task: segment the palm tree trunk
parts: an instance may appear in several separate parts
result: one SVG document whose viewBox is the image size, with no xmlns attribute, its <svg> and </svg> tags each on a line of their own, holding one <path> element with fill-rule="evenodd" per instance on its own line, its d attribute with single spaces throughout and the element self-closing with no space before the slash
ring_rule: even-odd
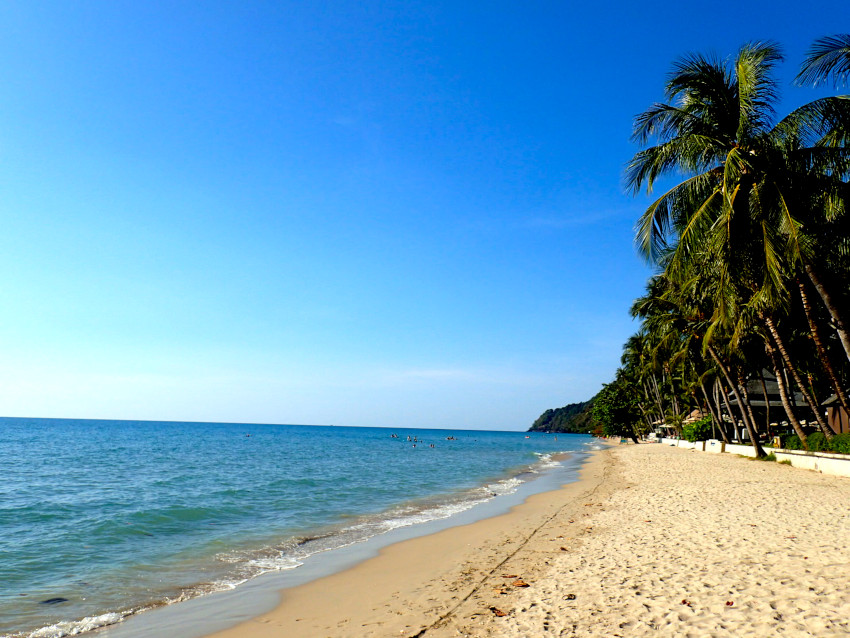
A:
<svg viewBox="0 0 850 638">
<path fill-rule="evenodd" d="M 723 407 L 720 398 L 720 394 L 723 394 L 726 405 L 730 418 L 732 418 L 731 410 L 730 409 L 723 393 L 722 386 L 719 377 L 716 377 L 713 389 L 713 394 L 715 402 L 715 407 L 717 411 L 719 423 L 718 424 L 724 442 L 729 443 L 729 439 L 726 430 L 726 425 L 722 416 L 723 412 Z"/>
<path fill-rule="evenodd" d="M 654 389 L 656 401 L 659 408 L 660 415 L 660 419 L 664 424 L 665 420 L 664 416 L 665 414 L 657 381 L 654 374 L 651 377 L 653 390 Z"/>
<path fill-rule="evenodd" d="M 816 347 L 819 358 L 829 378 L 839 400 L 846 413 L 850 414 L 850 403 L 844 390 L 838 379 L 833 367 L 828 353 L 823 343 L 817 323 L 813 314 L 804 282 L 798 279 L 797 281 L 804 311 L 809 325 L 812 337 Z"/>
<path fill-rule="evenodd" d="M 648 401 L 653 405 L 653 409 L 660 409 L 657 418 L 663 424 L 663 410 L 662 412 L 658 403 L 655 395 L 652 391 L 652 387 L 649 385 L 645 379 L 643 381 L 644 391 L 646 395 Z"/>
<path fill-rule="evenodd" d="M 652 400 L 651 394 L 649 393 L 647 385 L 645 379 L 641 379 L 641 386 L 644 392 L 644 397 L 647 401 L 651 402 Z"/>
<path fill-rule="evenodd" d="M 760 371 L 759 376 L 764 398 L 766 414 L 766 432 L 769 438 L 771 435 L 770 422 L 770 402 L 765 382 L 764 376 L 762 371 Z"/>
<path fill-rule="evenodd" d="M 718 419 L 716 415 L 703 382 L 702 379 L 699 379 L 699 383 L 702 393 L 711 416 L 713 429 L 713 438 L 717 438 L 714 435 L 714 428 L 717 427 Z"/>
<path fill-rule="evenodd" d="M 743 403 L 741 395 L 730 378 L 728 370 L 722 362 L 714 349 L 710 344 L 706 343 L 706 347 L 729 384 L 741 410 L 742 416 L 756 454 L 758 459 L 766 455 L 759 442 L 757 435 L 752 424 L 749 420 L 743 407 Z"/>
<path fill-rule="evenodd" d="M 664 374 L 668 379 L 671 391 L 671 400 L 673 408 L 673 411 L 676 416 L 680 416 L 680 410 L 678 402 L 677 395 L 674 384 L 673 380 L 673 376 L 669 369 L 665 369 Z"/>
<path fill-rule="evenodd" d="M 737 433 L 738 421 L 733 412 L 729 403 L 728 398 L 728 393 L 725 387 L 721 382 L 720 389 L 727 412 L 732 422 L 733 431 L 734 437 L 737 441 Z M 730 442 L 728 437 L 724 437 L 726 444 Z"/>
<path fill-rule="evenodd" d="M 638 402 L 638 406 L 647 425 L 650 432 L 654 430 L 653 429 L 650 418 L 649 414 L 640 402 Z"/>
<path fill-rule="evenodd" d="M 813 265 L 804 261 L 804 270 L 822 299 L 836 326 L 836 330 L 849 361 L 850 359 L 850 333 L 848 333 L 847 324 L 844 320 L 843 313 L 839 311 L 838 307 L 825 287 Z"/>
<path fill-rule="evenodd" d="M 747 382 L 744 377 L 742 372 L 739 367 L 736 371 L 738 383 L 742 397 L 744 401 L 744 406 L 747 412 L 748 417 L 753 425 L 754 431 L 758 434 L 757 422 L 752 411 L 752 408 L 749 399 L 747 386 Z"/>
<path fill-rule="evenodd" d="M 807 447 L 806 436 L 794 412 L 793 407 L 789 399 L 786 382 L 780 362 L 775 350 L 769 339 L 765 339 L 765 348 L 773 364 L 781 399 L 789 421 L 804 447 Z"/>
<path fill-rule="evenodd" d="M 761 315 L 789 372 L 803 395 L 804 399 L 812 411 L 815 423 L 829 440 L 835 435 L 830 426 L 824 426 L 818 414 L 818 406 L 808 389 L 803 382 L 796 368 L 790 358 L 784 345 L 784 343 L 771 317 L 765 315 Z"/>
</svg>

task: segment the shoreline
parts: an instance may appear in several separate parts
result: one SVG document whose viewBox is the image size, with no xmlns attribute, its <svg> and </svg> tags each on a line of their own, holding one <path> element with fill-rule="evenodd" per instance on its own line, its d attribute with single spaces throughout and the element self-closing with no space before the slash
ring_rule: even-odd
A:
<svg viewBox="0 0 850 638">
<path fill-rule="evenodd" d="M 612 446 L 594 454 L 582 468 L 580 481 L 532 497 L 506 514 L 390 546 L 377 556 L 341 573 L 281 592 L 278 607 L 209 638 L 402 636 L 408 638 L 568 636 L 814 636 L 821 637 L 850 635 L 850 566 L 843 558 L 850 533 L 850 479 L 729 455 L 708 455 L 662 445 Z"/>
<path fill-rule="evenodd" d="M 507 513 L 392 544 L 348 569 L 276 593 L 265 590 L 269 611 L 247 612 L 227 629 L 194 633 L 209 638 L 335 637 L 340 638 L 395 636 L 410 638 L 568 636 L 814 636 L 821 637 L 850 635 L 850 565 L 843 558 L 850 533 L 850 479 L 729 455 L 709 455 L 663 445 L 610 446 L 593 453 L 581 468 L 579 480 L 529 497 Z M 246 603 L 259 593 L 247 591 Z"/>
<path fill-rule="evenodd" d="M 506 569 L 517 571 L 517 579 L 530 576 L 537 567 L 529 563 L 518 570 L 514 562 L 523 562 L 519 554 L 556 517 L 569 515 L 578 518 L 586 515 L 584 501 L 603 491 L 603 479 L 613 466 L 607 449 L 592 452 L 580 470 L 578 480 L 553 490 L 532 495 L 507 513 L 389 545 L 376 556 L 343 571 L 280 592 L 280 602 L 275 609 L 222 631 L 207 635 L 211 638 L 266 638 L 285 635 L 309 636 L 417 636 L 445 625 L 461 605 L 486 593 L 482 590 L 489 578 Z M 576 525 L 574 534 L 556 540 L 565 543 L 580 537 L 585 530 Z"/>
<path fill-rule="evenodd" d="M 330 555 L 345 569 L 351 556 L 362 559 L 367 545 L 375 552 L 385 538 L 404 539 L 407 529 L 427 535 L 447 521 L 447 526 L 498 514 L 530 493 L 558 487 L 556 475 L 570 481 L 593 444 L 590 436 L 524 436 L 520 433 L 456 431 L 441 444 L 441 432 L 409 432 L 434 441 L 434 448 L 389 439 L 386 430 L 349 428 L 344 432 L 281 425 L 255 429 L 251 438 L 230 427 L 176 430 L 159 423 L 111 423 L 111 430 L 97 433 L 88 422 L 66 430 L 47 420 L 32 430 L 33 440 L 62 440 L 79 461 L 76 481 L 66 481 L 64 472 L 54 482 L 69 504 L 63 515 L 39 525 L 39 516 L 56 516 L 22 473 L 12 484 L 27 507 L 8 560 L 9 585 L 0 597 L 0 635 L 53 637 L 99 631 L 120 636 L 140 618 L 168 617 L 173 609 L 192 608 L 194 600 L 215 596 L 216 606 L 228 605 L 234 591 L 254 587 L 254 579 L 274 590 L 295 584 Z M 108 505 L 100 510 L 73 496 L 86 484 Z M 205 625 L 206 612 L 194 614 L 198 626 L 179 636 L 199 636 L 220 626 Z M 128 443 L 143 461 L 144 472 L 134 472 L 124 457 Z M 19 454 L 20 468 L 36 465 L 37 455 Z M 249 607 L 261 594 L 255 590 L 237 603 Z M 29 547 L 38 552 L 38 561 L 24 563 Z M 167 624 L 156 624 L 152 635 L 168 634 Z M 23 449 L 34 451 L 40 446 L 24 446 L 25 436 L 14 436 Z M 28 423 L 14 423 L 21 433 L 28 435 Z M 102 449 L 107 455 L 103 464 L 95 462 Z M 572 454 L 572 460 L 559 460 L 562 453 Z M 58 542 L 43 542 L 50 533 Z"/>
<path fill-rule="evenodd" d="M 545 470 L 535 478 L 521 482 L 514 491 L 491 498 L 450 516 L 393 529 L 363 541 L 316 553 L 296 569 L 268 572 L 251 579 L 230 590 L 215 592 L 156 608 L 130 616 L 123 622 L 102 627 L 93 632 L 104 638 L 139 638 L 143 636 L 168 634 L 179 638 L 200 638 L 259 616 L 280 605 L 280 591 L 291 592 L 356 568 L 361 564 L 381 555 L 392 547 L 497 518 L 535 497 L 553 492 L 579 481 L 579 475 L 595 452 L 592 448 L 581 451 L 561 453 L 552 457 L 560 463 Z"/>
</svg>

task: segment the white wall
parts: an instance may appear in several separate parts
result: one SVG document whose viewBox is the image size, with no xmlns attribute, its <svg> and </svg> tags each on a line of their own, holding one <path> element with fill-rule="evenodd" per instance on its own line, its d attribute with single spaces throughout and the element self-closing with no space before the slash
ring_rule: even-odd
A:
<svg viewBox="0 0 850 638">
<path fill-rule="evenodd" d="M 813 470 L 830 475 L 850 477 L 850 456 L 819 452 L 815 453 L 809 453 L 801 451 L 791 450 L 773 450 L 778 460 L 790 460 L 793 467 Z"/>
<path fill-rule="evenodd" d="M 821 452 L 810 452 L 769 448 L 764 448 L 767 453 L 774 453 L 778 461 L 788 460 L 795 467 L 817 471 L 829 475 L 850 477 L 850 455 L 843 455 Z M 728 453 L 755 458 L 755 450 L 751 444 L 733 444 L 715 440 L 702 441 L 693 443 L 678 439 L 663 438 L 659 441 L 663 444 L 686 449 L 694 449 L 711 453 Z"/>
</svg>

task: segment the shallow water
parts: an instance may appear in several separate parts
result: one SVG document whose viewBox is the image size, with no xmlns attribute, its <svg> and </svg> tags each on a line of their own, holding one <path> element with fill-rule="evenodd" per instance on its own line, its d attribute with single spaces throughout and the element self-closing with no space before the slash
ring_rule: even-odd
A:
<svg viewBox="0 0 850 638">
<path fill-rule="evenodd" d="M 0 635 L 62 636 L 117 621 L 133 611 L 232 587 L 260 573 L 295 568 L 314 553 L 363 541 L 392 529 L 457 514 L 498 494 L 507 493 L 555 463 L 553 453 L 583 450 L 590 437 L 496 432 L 303 426 L 34 419 L 2 418 L 0 428 Z"/>
</svg>

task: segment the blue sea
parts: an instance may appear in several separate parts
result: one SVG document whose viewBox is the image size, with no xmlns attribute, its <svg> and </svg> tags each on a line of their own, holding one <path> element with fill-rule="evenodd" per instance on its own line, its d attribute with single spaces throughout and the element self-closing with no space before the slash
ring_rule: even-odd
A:
<svg viewBox="0 0 850 638">
<path fill-rule="evenodd" d="M 588 436 L 453 430 L 425 430 L 318 426 L 0 418 L 0 636 L 60 637 L 116 623 L 139 611 L 234 587 L 264 572 L 296 569 L 316 553 L 356 543 L 397 528 L 452 516 L 517 489 L 520 485 L 566 463 L 577 463 L 592 442 Z"/>
</svg>

